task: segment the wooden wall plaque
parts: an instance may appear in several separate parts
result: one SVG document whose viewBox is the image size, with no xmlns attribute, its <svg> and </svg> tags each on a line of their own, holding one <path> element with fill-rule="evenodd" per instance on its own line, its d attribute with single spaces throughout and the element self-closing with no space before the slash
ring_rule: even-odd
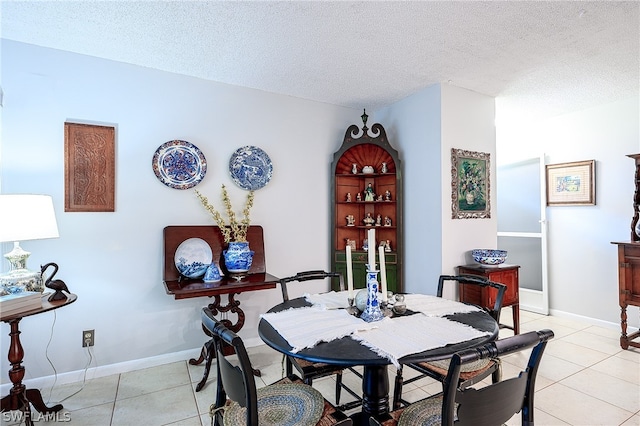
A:
<svg viewBox="0 0 640 426">
<path fill-rule="evenodd" d="M 65 122 L 65 212 L 115 212 L 115 127 Z"/>
</svg>

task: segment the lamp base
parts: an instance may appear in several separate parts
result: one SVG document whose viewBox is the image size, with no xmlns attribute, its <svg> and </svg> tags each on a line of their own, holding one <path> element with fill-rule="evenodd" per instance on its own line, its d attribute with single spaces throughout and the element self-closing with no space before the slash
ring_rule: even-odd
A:
<svg viewBox="0 0 640 426">
<path fill-rule="evenodd" d="M 14 247 L 12 251 L 3 256 L 9 260 L 11 267 L 10 271 L 0 275 L 0 287 L 2 292 L 13 293 L 17 293 L 25 291 L 29 291 L 44 292 L 44 286 L 42 276 L 39 271 L 32 271 L 26 268 L 26 263 L 29 256 L 30 252 L 25 251 L 20 247 L 18 242 L 14 242 Z"/>
</svg>

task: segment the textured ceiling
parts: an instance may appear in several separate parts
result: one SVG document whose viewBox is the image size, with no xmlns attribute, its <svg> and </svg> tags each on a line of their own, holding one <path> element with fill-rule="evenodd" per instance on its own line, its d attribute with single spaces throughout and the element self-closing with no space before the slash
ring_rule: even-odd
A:
<svg viewBox="0 0 640 426">
<path fill-rule="evenodd" d="M 572 111 L 638 94 L 640 83 L 640 2 L 514 1 L 329 2 L 123 1 L 3 1 L 1 8 L 2 38 L 80 53 L 326 103 L 373 110 L 391 104 L 434 83 L 447 83 L 496 97 L 500 111 L 507 109 L 514 115 L 547 116 Z"/>
</svg>

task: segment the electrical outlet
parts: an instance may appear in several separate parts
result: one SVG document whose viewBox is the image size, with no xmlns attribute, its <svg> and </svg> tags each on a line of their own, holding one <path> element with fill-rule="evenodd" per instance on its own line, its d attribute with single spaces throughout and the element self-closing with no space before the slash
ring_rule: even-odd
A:
<svg viewBox="0 0 640 426">
<path fill-rule="evenodd" d="M 95 330 L 86 330 L 84 331 L 83 332 L 82 343 L 82 347 L 94 346 L 94 338 Z"/>
</svg>

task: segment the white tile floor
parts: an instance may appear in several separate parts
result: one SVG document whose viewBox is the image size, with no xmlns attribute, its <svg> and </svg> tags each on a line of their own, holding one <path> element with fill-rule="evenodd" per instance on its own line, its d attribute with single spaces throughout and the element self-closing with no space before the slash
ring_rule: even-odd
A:
<svg viewBox="0 0 640 426">
<path fill-rule="evenodd" d="M 537 425 L 574 425 L 578 426 L 599 425 L 640 425 L 640 349 L 622 350 L 619 345 L 619 331 L 554 317 L 548 317 L 521 311 L 521 332 L 551 328 L 556 336 L 548 345 L 538 374 L 535 417 Z M 57 423 L 67 419 L 72 424 L 87 426 L 158 426 L 163 425 L 198 426 L 211 425 L 208 410 L 215 397 L 215 366 L 207 385 L 201 392 L 195 392 L 195 386 L 202 376 L 203 366 L 191 366 L 185 361 L 86 381 L 83 388 L 81 383 L 58 386 L 52 390 L 43 388 L 45 399 L 50 393 L 49 406 L 82 388 L 80 392 L 64 401 L 64 411 L 57 418 L 46 421 L 42 419 L 35 424 Z M 281 378 L 282 356 L 265 346 L 248 349 L 254 366 L 262 371 L 262 377 L 256 379 L 259 387 Z M 416 400 L 441 391 L 440 383 L 425 379 L 405 387 L 403 394 L 406 399 Z M 503 360 L 504 374 L 522 367 L 526 357 L 512 354 Z M 329 400 L 333 401 L 334 385 L 333 378 L 326 378 L 313 383 Z M 360 386 L 354 374 L 345 373 L 345 381 L 356 389 Z M 517 415 L 507 424 L 520 425 L 520 419 Z M 504 320 L 512 317 L 506 308 L 501 315 Z M 501 331 L 501 337 L 508 337 L 512 332 L 506 329 Z M 390 370 L 390 382 L 392 387 L 395 370 Z M 9 422 L 3 418 L 2 425 L 18 424 Z M 342 402 L 349 401 L 346 394 Z"/>
</svg>

